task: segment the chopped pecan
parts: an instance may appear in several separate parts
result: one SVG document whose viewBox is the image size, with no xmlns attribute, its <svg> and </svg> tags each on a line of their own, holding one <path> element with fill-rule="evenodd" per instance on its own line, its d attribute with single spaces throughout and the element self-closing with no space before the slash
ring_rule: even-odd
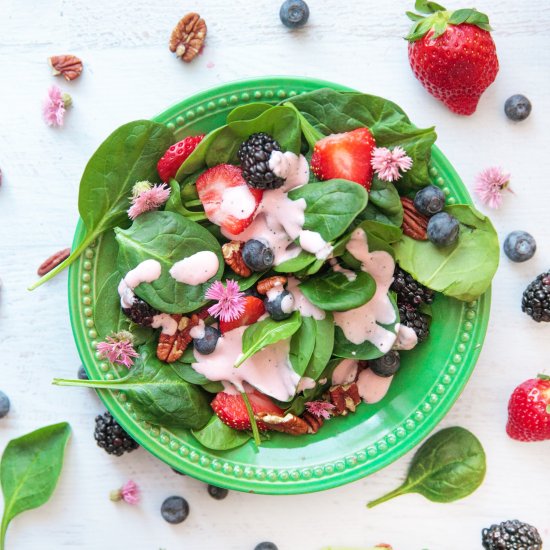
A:
<svg viewBox="0 0 550 550">
<path fill-rule="evenodd" d="M 404 213 L 402 228 L 404 234 L 416 240 L 427 240 L 427 233 L 428 217 L 422 214 L 415 209 L 413 201 L 407 197 L 401 197 L 401 201 Z"/>
<path fill-rule="evenodd" d="M 278 415 L 267 413 L 259 413 L 255 415 L 256 419 L 261 421 L 268 429 L 293 435 L 302 435 L 308 433 L 309 429 L 309 426 L 306 421 L 288 412 L 284 417 Z"/>
<path fill-rule="evenodd" d="M 354 412 L 357 406 L 361 401 L 357 385 L 355 382 L 350 384 L 333 386 L 329 388 L 328 395 L 330 402 L 334 405 L 334 409 L 331 411 L 334 416 L 341 415 L 346 415 L 350 412 Z"/>
<path fill-rule="evenodd" d="M 162 361 L 169 363 L 177 361 L 183 354 L 192 339 L 190 332 L 192 328 L 198 325 L 201 320 L 205 319 L 208 315 L 208 311 L 204 310 L 192 315 L 191 318 L 185 317 L 180 314 L 171 314 L 170 317 L 177 322 L 177 330 L 172 334 L 165 332 L 161 332 L 157 347 L 157 357 Z"/>
<path fill-rule="evenodd" d="M 70 247 L 57 252 L 51 256 L 41 264 L 37 270 L 37 274 L 40 276 L 43 276 L 54 269 L 56 267 L 70 256 L 71 251 Z"/>
<path fill-rule="evenodd" d="M 205 21 L 196 13 L 187 13 L 178 23 L 172 32 L 169 44 L 170 51 L 174 52 L 179 57 L 185 62 L 189 62 L 193 60 L 202 48 L 204 41 L 206 37 L 207 29 Z"/>
<path fill-rule="evenodd" d="M 323 418 L 314 415 L 307 411 L 302 414 L 301 418 L 307 423 L 308 427 L 308 433 L 313 434 L 317 433 L 317 432 L 322 426 L 324 422 Z"/>
<path fill-rule="evenodd" d="M 83 69 L 83 63 L 79 58 L 71 54 L 67 55 L 63 55 L 53 56 L 49 58 L 49 63 L 52 68 L 54 76 L 63 75 L 67 81 L 71 81 L 79 77 Z"/>
<path fill-rule="evenodd" d="M 243 242 L 235 241 L 231 241 L 222 245 L 222 254 L 226 264 L 237 274 L 243 277 L 248 277 L 253 273 L 244 262 L 242 255 Z"/>
<path fill-rule="evenodd" d="M 287 282 L 287 277 L 283 276 L 274 276 L 261 280 L 257 285 L 256 289 L 259 294 L 265 295 L 273 288 L 277 286 L 284 287 Z"/>
</svg>

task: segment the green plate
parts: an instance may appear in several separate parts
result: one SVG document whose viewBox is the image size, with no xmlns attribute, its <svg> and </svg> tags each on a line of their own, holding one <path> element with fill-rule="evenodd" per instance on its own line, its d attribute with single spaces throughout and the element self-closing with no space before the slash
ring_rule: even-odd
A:
<svg viewBox="0 0 550 550">
<path fill-rule="evenodd" d="M 273 494 L 307 493 L 335 487 L 364 477 L 390 464 L 423 440 L 449 410 L 463 389 L 474 368 L 485 335 L 490 309 L 490 292 L 474 302 L 465 303 L 439 296 L 433 304 L 433 321 L 429 341 L 403 356 L 402 368 L 396 376 L 386 397 L 377 405 L 361 405 L 355 414 L 332 419 L 315 435 L 297 437 L 275 434 L 258 449 L 250 442 L 239 448 L 222 452 L 215 452 L 202 447 L 186 430 L 176 434 L 162 427 L 152 426 L 137 415 L 123 393 L 105 390 L 100 395 L 105 405 L 126 431 L 146 449 L 172 467 L 211 484 L 243 491 Z M 285 98 L 323 87 L 345 90 L 350 89 L 336 84 L 306 78 L 271 77 L 226 84 L 195 95 L 166 110 L 154 119 L 174 130 L 178 139 L 190 134 L 206 132 L 224 123 L 226 115 L 236 106 L 256 101 L 276 103 Z M 109 245 L 110 237 L 106 235 L 96 241 L 71 268 L 69 275 L 69 300 L 72 326 L 76 343 L 83 363 L 91 378 L 111 379 L 122 374 L 110 364 L 98 358 L 96 348 L 98 337 L 94 308 L 99 289 L 95 284 L 102 273 L 116 272 L 116 259 Z M 449 204 L 471 202 L 469 195 L 455 170 L 439 150 L 434 146 L 430 174 L 434 184 L 442 188 Z M 76 229 L 74 247 L 82 240 L 85 231 L 81 220 Z"/>
</svg>

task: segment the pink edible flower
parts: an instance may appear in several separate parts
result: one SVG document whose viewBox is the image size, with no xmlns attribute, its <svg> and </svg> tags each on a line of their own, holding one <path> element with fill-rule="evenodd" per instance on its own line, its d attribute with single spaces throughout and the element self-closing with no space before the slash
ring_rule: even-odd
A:
<svg viewBox="0 0 550 550">
<path fill-rule="evenodd" d="M 130 368 L 133 364 L 133 358 L 138 357 L 138 353 L 134 350 L 131 338 L 131 334 L 124 331 L 123 332 L 115 334 L 106 338 L 104 342 L 98 343 L 96 348 L 102 358 L 107 358 L 112 364 L 119 364 Z"/>
<path fill-rule="evenodd" d="M 136 186 L 141 185 L 143 189 L 139 192 L 134 194 L 132 198 L 132 206 L 129 208 L 128 213 L 129 218 L 133 220 L 140 215 L 146 212 L 158 209 L 161 206 L 168 200 L 170 193 L 170 188 L 165 184 L 152 185 L 147 182 L 139 182 Z"/>
<path fill-rule="evenodd" d="M 51 127 L 58 127 L 63 126 L 66 108 L 70 105 L 71 101 L 70 96 L 61 92 L 60 88 L 54 85 L 49 88 L 48 93 L 48 97 L 44 100 L 43 107 L 43 117 L 46 124 Z"/>
<path fill-rule="evenodd" d="M 226 280 L 226 287 L 219 281 L 215 281 L 208 289 L 205 294 L 205 298 L 209 300 L 215 300 L 218 302 L 208 309 L 208 313 L 214 317 L 216 317 L 223 321 L 228 322 L 238 318 L 242 314 L 244 313 L 245 307 L 244 293 L 240 291 L 238 283 L 232 280 Z"/>
<path fill-rule="evenodd" d="M 305 405 L 308 412 L 319 418 L 329 419 L 331 416 L 331 410 L 334 409 L 334 405 L 328 402 L 324 401 L 314 401 L 310 402 L 306 402 Z"/>
<path fill-rule="evenodd" d="M 373 151 L 371 160 L 371 164 L 379 179 L 385 181 L 391 182 L 400 179 L 403 175 L 399 172 L 407 172 L 412 166 L 413 162 L 402 147 L 396 146 L 393 150 L 383 147 L 376 147 Z"/>
<path fill-rule="evenodd" d="M 122 500 L 130 505 L 134 505 L 139 503 L 140 499 L 140 490 L 137 484 L 133 481 L 129 480 L 119 489 L 111 492 L 110 497 L 111 500 L 116 502 Z"/>
<path fill-rule="evenodd" d="M 499 167 L 491 167 L 482 171 L 476 178 L 475 191 L 482 202 L 491 208 L 497 209 L 501 206 L 503 198 L 503 190 L 512 191 L 509 187 L 510 179 L 510 174 L 506 173 Z"/>
</svg>

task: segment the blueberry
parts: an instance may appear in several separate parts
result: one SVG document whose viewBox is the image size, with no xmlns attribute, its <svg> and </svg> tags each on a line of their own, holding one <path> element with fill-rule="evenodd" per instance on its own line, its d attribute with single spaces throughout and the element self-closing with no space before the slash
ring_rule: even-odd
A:
<svg viewBox="0 0 550 550">
<path fill-rule="evenodd" d="M 7 415 L 10 409 L 10 401 L 7 395 L 1 391 L 0 392 L 0 418 L 2 418 Z"/>
<path fill-rule="evenodd" d="M 285 0 L 280 9 L 280 19 L 284 25 L 290 28 L 298 28 L 303 26 L 307 23 L 309 16 L 309 6 L 302 0 Z"/>
<path fill-rule="evenodd" d="M 376 359 L 368 362 L 368 365 L 375 374 L 382 377 L 387 377 L 392 376 L 399 370 L 400 366 L 400 356 L 398 352 L 393 350 L 383 356 Z"/>
<path fill-rule="evenodd" d="M 414 206 L 418 212 L 427 216 L 431 216 L 442 211 L 445 205 L 445 196 L 442 190 L 433 185 L 429 185 L 417 192 L 414 201 Z"/>
<path fill-rule="evenodd" d="M 78 370 L 77 375 L 78 379 L 83 380 L 88 380 L 89 378 L 85 369 L 83 365 L 81 365 Z"/>
<path fill-rule="evenodd" d="M 161 510 L 161 516 L 169 523 L 174 524 L 178 524 L 184 521 L 187 517 L 189 513 L 189 506 L 187 502 L 184 498 L 177 496 L 170 496 L 162 503 Z"/>
<path fill-rule="evenodd" d="M 290 317 L 294 310 L 294 297 L 288 290 L 284 290 L 273 296 L 268 296 L 264 301 L 264 305 L 266 310 L 272 318 L 273 320 L 278 321 L 284 320 Z"/>
<path fill-rule="evenodd" d="M 254 550 L 278 550 L 278 548 L 274 543 L 265 541 L 267 542 L 262 542 L 257 545 Z"/>
<path fill-rule="evenodd" d="M 222 500 L 226 498 L 228 494 L 229 491 L 227 489 L 219 487 L 212 485 L 208 485 L 208 492 L 211 497 L 217 500 Z"/>
<path fill-rule="evenodd" d="M 508 118 L 514 121 L 521 121 L 526 119 L 530 115 L 532 107 L 531 103 L 528 98 L 520 94 L 516 94 L 508 98 L 505 103 L 504 108 L 505 113 Z"/>
<path fill-rule="evenodd" d="M 251 270 L 259 272 L 264 271 L 272 267 L 274 260 L 274 255 L 272 250 L 264 243 L 255 239 L 252 239 L 245 242 L 242 251 L 242 256 L 245 263 Z"/>
<path fill-rule="evenodd" d="M 199 353 L 205 355 L 213 353 L 216 347 L 217 342 L 222 333 L 219 330 L 211 326 L 204 326 L 204 336 L 193 340 L 195 350 Z"/>
<path fill-rule="evenodd" d="M 503 247 L 504 252 L 509 259 L 515 262 L 523 262 L 532 258 L 536 250 L 536 241 L 530 234 L 524 231 L 512 231 L 505 239 Z"/>
<path fill-rule="evenodd" d="M 431 217 L 428 223 L 427 230 L 428 239 L 435 245 L 439 247 L 445 247 L 454 244 L 458 238 L 459 230 L 459 223 L 457 219 L 445 212 L 440 212 Z"/>
</svg>

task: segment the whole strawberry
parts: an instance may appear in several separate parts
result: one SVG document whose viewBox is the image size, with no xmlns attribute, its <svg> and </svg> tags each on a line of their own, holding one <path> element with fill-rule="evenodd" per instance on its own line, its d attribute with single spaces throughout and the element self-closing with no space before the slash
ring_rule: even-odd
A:
<svg viewBox="0 0 550 550">
<path fill-rule="evenodd" d="M 540 441 L 550 439 L 550 376 L 539 375 L 538 378 L 528 380 L 519 385 L 511 395 L 508 406 L 508 421 L 506 429 L 509 436 L 514 439 L 521 441 Z"/>
<path fill-rule="evenodd" d="M 416 0 L 415 9 L 423 15 L 407 12 L 408 17 L 415 22 L 407 38 L 409 42 L 408 51 L 410 65 L 416 77 L 430 94 L 442 101 L 452 112 L 469 116 L 475 112 L 481 95 L 495 79 L 499 69 L 499 65 L 494 42 L 491 36 L 488 17 L 474 9 L 461 9 L 451 12 L 437 3 L 426 0 Z"/>
</svg>

